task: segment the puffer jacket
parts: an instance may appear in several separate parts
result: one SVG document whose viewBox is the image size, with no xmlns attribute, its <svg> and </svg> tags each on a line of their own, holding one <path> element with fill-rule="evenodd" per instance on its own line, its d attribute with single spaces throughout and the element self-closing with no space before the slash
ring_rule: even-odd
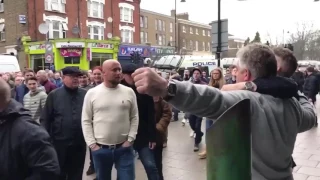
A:
<svg viewBox="0 0 320 180">
<path fill-rule="evenodd" d="M 43 87 L 39 87 L 36 92 L 32 92 L 30 91 L 24 96 L 23 103 L 25 108 L 29 110 L 30 110 L 32 118 L 32 120 L 37 121 L 35 122 L 40 123 L 39 118 L 40 120 L 41 113 L 45 105 L 47 97 L 47 95 Z"/>
</svg>

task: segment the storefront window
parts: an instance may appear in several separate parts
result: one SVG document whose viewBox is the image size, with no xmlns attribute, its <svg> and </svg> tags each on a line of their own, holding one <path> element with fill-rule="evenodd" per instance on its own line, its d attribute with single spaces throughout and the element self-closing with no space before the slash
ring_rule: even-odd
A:
<svg viewBox="0 0 320 180">
<path fill-rule="evenodd" d="M 90 69 L 91 69 L 97 66 L 101 66 L 104 61 L 110 59 L 114 58 L 113 57 L 113 54 L 99 53 L 92 53 L 92 60 L 90 62 Z"/>
<path fill-rule="evenodd" d="M 45 63 L 45 56 L 43 55 L 31 55 L 31 69 L 32 69 L 36 72 L 40 70 L 50 69 L 50 63 Z"/>
<path fill-rule="evenodd" d="M 80 57 L 64 57 L 64 64 L 80 64 Z"/>
</svg>

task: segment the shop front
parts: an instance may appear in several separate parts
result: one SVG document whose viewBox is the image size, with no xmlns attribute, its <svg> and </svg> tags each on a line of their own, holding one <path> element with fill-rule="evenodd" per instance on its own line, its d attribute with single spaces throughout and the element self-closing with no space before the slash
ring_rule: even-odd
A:
<svg viewBox="0 0 320 180">
<path fill-rule="evenodd" d="M 73 66 L 77 67 L 82 70 L 87 70 L 91 69 L 96 66 L 100 66 L 104 60 L 111 59 L 117 59 L 118 51 L 119 44 L 120 42 L 118 38 L 113 38 L 115 39 L 104 41 L 97 40 L 75 39 L 62 39 L 49 41 L 52 43 L 53 60 L 51 63 L 47 63 L 45 59 L 46 46 L 44 42 L 24 42 L 25 52 L 28 56 L 28 60 L 29 67 L 37 71 L 43 69 L 52 69 L 59 70 L 65 67 L 69 66 Z"/>
<path fill-rule="evenodd" d="M 139 54 L 140 54 L 142 62 L 141 60 L 141 65 L 143 65 L 143 61 L 146 57 L 150 57 L 150 46 L 134 45 L 126 45 L 122 44 L 121 46 L 120 44 L 118 55 L 118 60 L 122 65 L 128 63 L 132 63 L 132 53 L 135 52 Z"/>
</svg>

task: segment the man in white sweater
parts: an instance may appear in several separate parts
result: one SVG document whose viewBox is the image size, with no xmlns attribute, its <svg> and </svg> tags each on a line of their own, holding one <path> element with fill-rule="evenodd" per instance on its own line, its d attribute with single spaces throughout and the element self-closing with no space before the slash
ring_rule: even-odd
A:
<svg viewBox="0 0 320 180">
<path fill-rule="evenodd" d="M 104 82 L 96 87 L 89 90 L 86 95 L 84 101 L 82 115 L 82 127 L 85 140 L 91 150 L 98 180 L 111 180 L 111 172 L 114 163 L 117 171 L 118 180 L 135 180 L 134 162 L 134 158 L 132 145 L 137 133 L 138 125 L 139 121 L 138 116 L 138 110 L 135 92 L 130 88 L 119 84 L 121 80 L 121 65 L 115 60 L 108 60 L 103 63 L 103 76 Z"/>
</svg>

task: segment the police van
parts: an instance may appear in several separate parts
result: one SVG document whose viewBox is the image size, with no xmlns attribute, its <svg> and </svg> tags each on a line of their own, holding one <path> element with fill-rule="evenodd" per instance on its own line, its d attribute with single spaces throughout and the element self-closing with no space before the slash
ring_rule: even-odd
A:
<svg viewBox="0 0 320 180">
<path fill-rule="evenodd" d="M 13 72 L 20 72 L 20 67 L 17 59 L 16 56 L 8 54 L 0 54 L 0 73 Z"/>
</svg>

